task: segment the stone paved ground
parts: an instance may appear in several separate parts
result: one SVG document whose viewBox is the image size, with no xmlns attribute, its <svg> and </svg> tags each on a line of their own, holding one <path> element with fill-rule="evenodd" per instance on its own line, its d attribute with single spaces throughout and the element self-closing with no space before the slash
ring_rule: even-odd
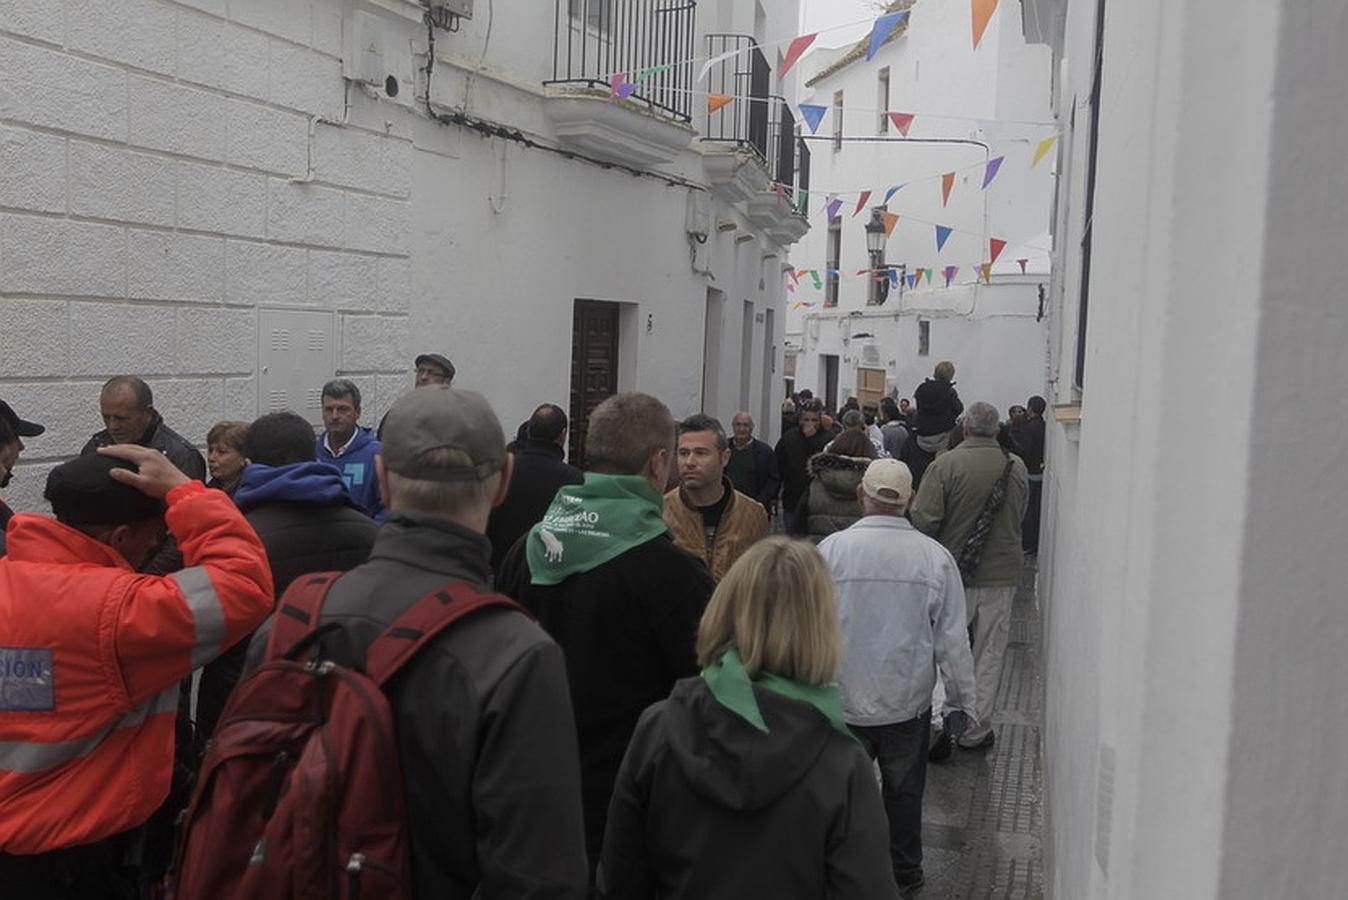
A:
<svg viewBox="0 0 1348 900">
<path fill-rule="evenodd" d="M 992 898 L 1035 900 L 1044 896 L 1041 841 L 1042 764 L 1039 744 L 1042 721 L 1039 619 L 1034 592 L 1034 571 L 1030 567 L 1014 604 L 1009 644 L 994 713 L 996 740 L 993 750 L 982 752 L 957 751 L 949 763 L 929 766 L 924 804 L 925 887 L 917 896 L 924 900 L 958 900 Z"/>
</svg>

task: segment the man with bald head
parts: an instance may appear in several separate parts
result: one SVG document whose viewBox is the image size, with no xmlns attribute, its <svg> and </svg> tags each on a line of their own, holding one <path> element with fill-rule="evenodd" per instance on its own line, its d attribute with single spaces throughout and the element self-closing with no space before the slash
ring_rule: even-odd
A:
<svg viewBox="0 0 1348 900">
<path fill-rule="evenodd" d="M 122 444 L 134 444 L 157 450 L 165 455 L 191 479 L 204 480 L 206 472 L 205 462 L 199 451 L 187 440 L 168 427 L 154 407 L 152 391 L 146 382 L 135 376 L 117 376 L 107 382 L 100 393 L 99 408 L 105 428 L 93 435 L 82 451 L 82 455 L 93 453 L 98 447 Z"/>
<path fill-rule="evenodd" d="M 776 498 L 780 485 L 776 456 L 771 446 L 753 436 L 755 425 L 753 418 L 747 411 L 738 411 L 732 420 L 731 458 L 724 471 L 736 490 L 758 501 L 771 516 L 775 511 Z"/>
</svg>

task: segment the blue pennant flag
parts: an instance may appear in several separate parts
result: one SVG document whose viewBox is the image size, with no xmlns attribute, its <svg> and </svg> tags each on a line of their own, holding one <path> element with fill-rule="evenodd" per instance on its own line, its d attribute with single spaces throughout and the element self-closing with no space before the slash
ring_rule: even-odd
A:
<svg viewBox="0 0 1348 900">
<path fill-rule="evenodd" d="M 953 229 L 945 226 L 935 225 L 936 235 L 936 241 L 938 253 L 942 250 L 944 246 L 951 234 Z"/>
<path fill-rule="evenodd" d="M 883 204 L 887 205 L 894 195 L 897 192 L 905 186 L 903 183 L 889 188 L 885 194 Z"/>
<path fill-rule="evenodd" d="M 889 38 L 897 27 L 910 15 L 908 9 L 896 12 L 892 12 L 882 16 L 875 20 L 866 59 L 870 61 Z"/>
<path fill-rule="evenodd" d="M 910 289 L 914 289 L 918 278 L 918 276 L 915 272 L 907 276 L 908 286 Z"/>
<path fill-rule="evenodd" d="M 824 116 L 827 111 L 827 107 L 822 105 L 808 104 L 800 104 L 799 108 L 805 120 L 810 127 L 812 134 L 816 134 Z"/>
</svg>

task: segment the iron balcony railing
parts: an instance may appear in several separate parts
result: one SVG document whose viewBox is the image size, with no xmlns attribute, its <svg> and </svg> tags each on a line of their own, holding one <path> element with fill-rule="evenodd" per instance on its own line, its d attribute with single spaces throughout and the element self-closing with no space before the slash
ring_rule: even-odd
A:
<svg viewBox="0 0 1348 900">
<path fill-rule="evenodd" d="M 803 137 L 797 135 L 794 139 L 797 147 L 796 184 L 795 204 L 798 212 L 808 216 L 809 209 L 811 153 L 806 142 Z"/>
<path fill-rule="evenodd" d="M 607 90 L 614 75 L 621 72 L 636 88 L 630 99 L 685 122 L 692 122 L 694 69 L 696 0 L 555 0 L 553 77 L 546 84 L 574 84 Z"/>
<path fill-rule="evenodd" d="M 771 98 L 770 93 L 771 69 L 765 56 L 752 37 L 738 34 L 710 34 L 707 38 L 707 59 L 713 59 L 729 53 L 735 53 L 713 66 L 708 75 L 706 90 L 711 93 L 733 96 L 735 101 L 714 112 L 708 111 L 704 139 L 708 141 L 733 143 L 753 150 L 766 165 L 771 158 L 769 144 Z"/>
</svg>

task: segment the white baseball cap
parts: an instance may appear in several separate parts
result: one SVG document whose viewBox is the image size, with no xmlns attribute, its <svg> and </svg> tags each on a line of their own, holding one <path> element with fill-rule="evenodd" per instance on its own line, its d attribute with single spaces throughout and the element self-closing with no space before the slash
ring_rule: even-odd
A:
<svg viewBox="0 0 1348 900">
<path fill-rule="evenodd" d="M 909 469 L 903 462 L 893 459 L 878 459 L 871 462 L 867 468 L 862 480 L 862 487 L 865 494 L 880 503 L 897 506 L 906 504 L 912 495 L 912 477 Z"/>
</svg>

